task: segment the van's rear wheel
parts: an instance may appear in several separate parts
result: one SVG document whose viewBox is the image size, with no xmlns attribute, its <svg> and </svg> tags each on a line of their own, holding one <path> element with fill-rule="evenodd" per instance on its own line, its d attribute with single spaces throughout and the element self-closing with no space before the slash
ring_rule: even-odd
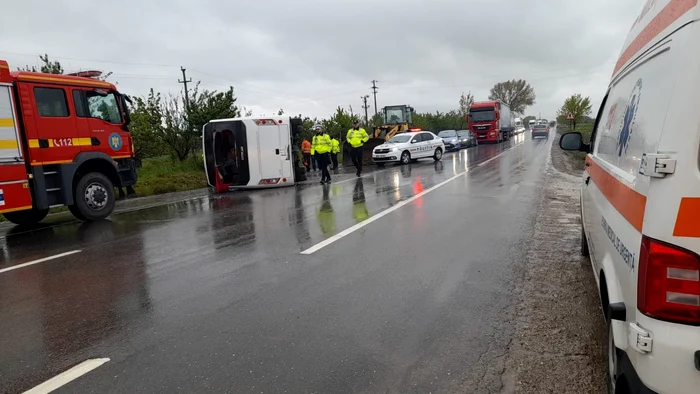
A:
<svg viewBox="0 0 700 394">
<path fill-rule="evenodd" d="M 103 219 L 109 216 L 112 212 L 115 206 L 115 202 L 113 186 L 112 182 L 104 174 L 94 172 L 87 174 L 81 178 L 76 186 L 75 193 L 75 204 L 82 217 L 77 217 L 82 220 L 87 221 L 94 221 Z"/>
<path fill-rule="evenodd" d="M 37 210 L 39 209 L 32 208 L 32 209 L 20 211 L 13 212 L 9 212 L 4 214 L 5 219 L 17 225 L 22 226 L 28 226 L 35 225 L 46 217 L 50 209 Z"/>
</svg>

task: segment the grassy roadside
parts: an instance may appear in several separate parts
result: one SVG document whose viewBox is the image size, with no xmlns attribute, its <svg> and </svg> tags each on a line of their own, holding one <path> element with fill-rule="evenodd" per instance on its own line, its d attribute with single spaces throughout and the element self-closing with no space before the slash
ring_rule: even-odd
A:
<svg viewBox="0 0 700 394">
<path fill-rule="evenodd" d="M 138 174 L 138 181 L 134 188 L 139 197 L 174 192 L 192 190 L 207 187 L 202 160 L 195 156 L 191 157 L 182 162 L 166 157 L 144 159 L 142 163 L 142 167 L 137 170 Z"/>
<path fill-rule="evenodd" d="M 584 152 L 575 152 L 567 151 L 563 153 L 567 159 L 568 157 L 568 163 L 571 171 L 578 173 L 583 171 L 586 155 Z M 568 126 L 561 125 L 557 130 L 557 140 L 561 134 L 571 131 L 581 132 L 585 142 L 589 144 L 594 124 L 592 123 L 583 123 L 577 125 L 575 130 L 570 130 Z M 558 145 L 558 142 L 554 143 Z"/>
</svg>

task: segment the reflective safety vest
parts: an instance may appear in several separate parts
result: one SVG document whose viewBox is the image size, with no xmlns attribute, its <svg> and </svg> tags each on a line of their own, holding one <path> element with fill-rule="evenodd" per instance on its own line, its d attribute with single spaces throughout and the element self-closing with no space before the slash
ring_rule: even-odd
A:
<svg viewBox="0 0 700 394">
<path fill-rule="evenodd" d="M 304 140 L 302 143 L 301 147 L 302 149 L 302 153 L 307 154 L 311 152 L 311 144 L 308 140 Z"/>
<path fill-rule="evenodd" d="M 324 133 L 325 134 L 314 136 L 312 140 L 312 149 L 317 153 L 321 154 L 330 153 L 332 149 L 332 144 L 331 139 L 329 135 Z"/>
<path fill-rule="evenodd" d="M 367 208 L 366 204 L 363 199 L 363 201 L 356 203 L 353 204 L 352 211 L 353 216 L 355 219 L 357 223 L 359 223 L 365 220 L 369 217 L 369 212 Z"/>
<path fill-rule="evenodd" d="M 353 129 L 348 130 L 346 141 L 354 148 L 361 147 L 364 143 L 368 141 L 369 139 L 367 132 L 362 127 L 357 130 Z"/>
<path fill-rule="evenodd" d="M 331 141 L 332 145 L 331 153 L 336 154 L 340 152 L 339 142 L 337 139 L 333 138 Z"/>
</svg>

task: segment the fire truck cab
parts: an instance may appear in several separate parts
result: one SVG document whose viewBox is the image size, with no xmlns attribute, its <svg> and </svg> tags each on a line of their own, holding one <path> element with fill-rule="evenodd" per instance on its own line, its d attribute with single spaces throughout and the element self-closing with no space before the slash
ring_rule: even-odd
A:
<svg viewBox="0 0 700 394">
<path fill-rule="evenodd" d="M 107 82 L 90 78 L 19 71 L 11 72 L 7 62 L 0 60 L 0 212 L 7 220 L 20 225 L 28 225 L 42 221 L 52 207 L 67 206 L 73 215 L 81 220 L 88 221 L 103 219 L 110 215 L 115 205 L 114 187 L 129 187 L 136 183 L 133 141 L 129 133 L 130 116 L 126 104 L 128 98 L 117 91 L 115 86 Z"/>
</svg>

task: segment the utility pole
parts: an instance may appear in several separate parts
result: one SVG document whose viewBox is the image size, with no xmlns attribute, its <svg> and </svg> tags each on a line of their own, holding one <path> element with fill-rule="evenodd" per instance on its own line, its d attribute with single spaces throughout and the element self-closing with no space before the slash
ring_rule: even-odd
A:
<svg viewBox="0 0 700 394">
<path fill-rule="evenodd" d="M 376 95 L 378 88 L 375 83 L 379 81 L 373 80 L 372 83 L 372 89 L 374 98 L 375 116 L 378 114 L 377 104 Z"/>
<path fill-rule="evenodd" d="M 178 79 L 178 83 L 182 83 L 184 85 L 185 105 L 185 109 L 189 111 L 189 101 L 187 83 L 192 82 L 192 80 L 190 77 L 189 81 L 186 77 L 186 70 L 185 68 L 181 66 L 182 76 L 183 74 L 183 80 Z"/>
<path fill-rule="evenodd" d="M 365 115 L 365 124 L 368 125 L 368 110 L 369 106 L 367 102 L 369 95 L 366 95 L 361 97 L 363 104 L 362 108 L 364 109 Z"/>
</svg>

